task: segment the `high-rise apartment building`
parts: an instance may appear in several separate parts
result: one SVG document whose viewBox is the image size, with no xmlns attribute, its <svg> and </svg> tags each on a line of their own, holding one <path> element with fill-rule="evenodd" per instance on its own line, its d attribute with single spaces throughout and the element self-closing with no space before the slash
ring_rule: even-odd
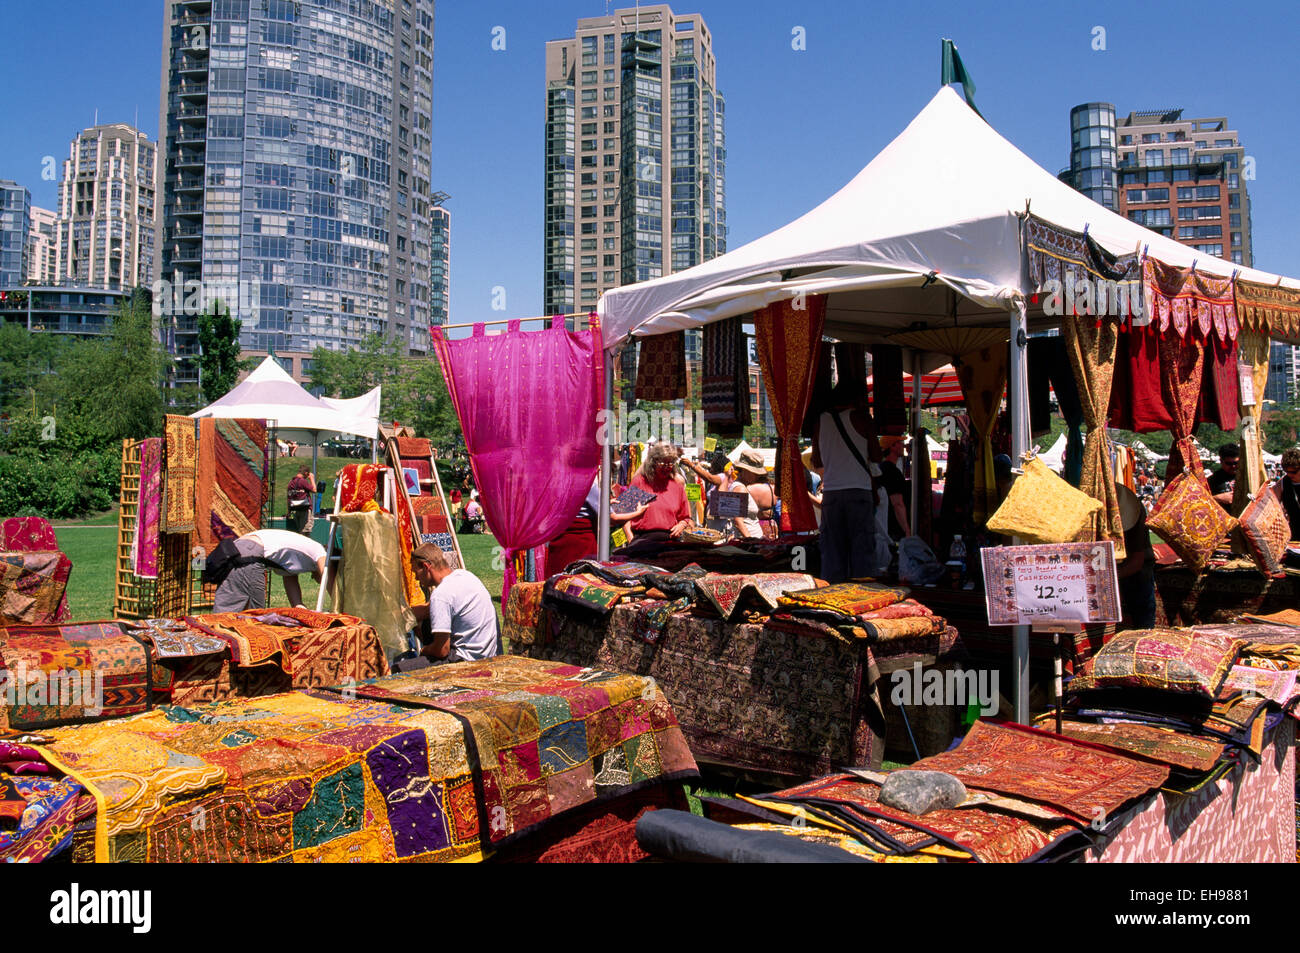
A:
<svg viewBox="0 0 1300 953">
<path fill-rule="evenodd" d="M 29 189 L 11 180 L 0 179 L 0 288 L 14 288 L 24 283 L 28 269 L 28 237 L 31 227 L 31 198 Z"/>
<path fill-rule="evenodd" d="M 56 226 L 57 216 L 54 211 L 32 206 L 30 210 L 30 228 L 28 236 L 28 262 L 26 276 L 28 282 L 40 285 L 54 284 L 56 280 L 58 243 Z"/>
<path fill-rule="evenodd" d="M 97 125 L 83 131 L 72 141 L 59 184 L 55 274 L 56 282 L 97 288 L 126 289 L 151 283 L 154 270 L 157 160 L 156 147 L 142 132 L 125 123 Z"/>
<path fill-rule="evenodd" d="M 206 298 L 237 287 L 245 352 L 308 355 L 314 347 L 352 348 L 370 334 L 383 334 L 415 354 L 428 351 L 430 255 L 430 181 L 434 0 L 170 0 L 164 14 L 160 125 L 163 189 L 158 277 L 170 282 L 201 280 Z M 170 314 L 166 339 L 177 359 L 176 383 L 196 381 L 197 319 L 192 313 Z"/>
<path fill-rule="evenodd" d="M 547 42 L 546 63 L 544 307 L 546 314 L 584 313 L 594 309 L 601 294 L 611 288 L 654 278 L 694 266 L 726 252 L 724 100 L 717 87 L 712 35 L 700 14 L 675 15 L 668 5 L 656 4 L 578 21 L 574 37 Z M 688 335 L 688 361 L 699 360 L 699 335 Z M 630 376 L 635 356 L 630 348 L 624 352 L 624 377 Z"/>
<path fill-rule="evenodd" d="M 431 222 L 430 325 L 443 326 L 448 322 L 450 304 L 450 237 L 451 213 L 443 204 L 450 196 L 444 192 L 437 192 L 432 195 Z"/>
</svg>

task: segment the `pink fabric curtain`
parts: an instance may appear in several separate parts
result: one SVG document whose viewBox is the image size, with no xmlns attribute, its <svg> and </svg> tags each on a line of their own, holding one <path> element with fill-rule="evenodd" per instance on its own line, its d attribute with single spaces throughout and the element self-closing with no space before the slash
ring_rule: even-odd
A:
<svg viewBox="0 0 1300 953">
<path fill-rule="evenodd" d="M 590 316 L 590 330 L 567 332 L 561 318 L 547 330 L 523 332 L 513 320 L 504 334 L 486 335 L 484 325 L 475 325 L 471 337 L 447 341 L 440 328 L 433 328 L 433 346 L 463 431 L 475 481 L 489 527 L 506 552 L 506 582 L 502 597 L 503 605 L 513 581 L 515 552 L 539 546 L 558 536 L 573 519 L 593 483 L 600 461 L 597 415 L 602 406 L 603 380 L 602 336 L 597 318 Z"/>
</svg>

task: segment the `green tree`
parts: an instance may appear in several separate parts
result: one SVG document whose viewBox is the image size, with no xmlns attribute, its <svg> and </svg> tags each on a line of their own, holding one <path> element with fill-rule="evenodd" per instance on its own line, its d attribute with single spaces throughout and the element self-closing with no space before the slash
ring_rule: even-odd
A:
<svg viewBox="0 0 1300 953">
<path fill-rule="evenodd" d="M 202 397 L 205 403 L 212 403 L 226 394 L 235 386 L 240 368 L 240 349 L 239 336 L 242 323 L 231 316 L 230 309 L 218 301 L 214 301 L 211 312 L 202 314 L 198 322 L 198 333 L 201 352 L 200 371 Z"/>
<path fill-rule="evenodd" d="M 1300 409 L 1293 404 L 1283 404 L 1274 409 L 1265 411 L 1262 421 L 1262 427 L 1264 439 L 1264 449 L 1273 454 L 1279 454 L 1287 449 L 1295 447 L 1300 443 Z"/>
</svg>

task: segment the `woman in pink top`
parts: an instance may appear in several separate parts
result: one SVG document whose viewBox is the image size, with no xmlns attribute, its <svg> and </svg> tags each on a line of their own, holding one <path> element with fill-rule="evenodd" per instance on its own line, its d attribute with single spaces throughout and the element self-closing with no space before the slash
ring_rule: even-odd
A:
<svg viewBox="0 0 1300 953">
<path fill-rule="evenodd" d="M 637 534 L 649 531 L 667 531 L 674 539 L 693 525 L 691 518 L 683 484 L 673 478 L 678 457 L 672 447 L 664 443 L 656 443 L 649 448 L 644 462 L 631 482 L 632 486 L 656 495 L 656 499 L 650 502 L 644 515 L 638 520 L 630 524 Z"/>
</svg>

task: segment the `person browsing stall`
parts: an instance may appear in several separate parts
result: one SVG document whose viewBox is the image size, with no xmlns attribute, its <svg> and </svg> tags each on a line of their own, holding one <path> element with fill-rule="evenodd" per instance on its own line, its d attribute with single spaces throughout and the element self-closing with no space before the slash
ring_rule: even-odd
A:
<svg viewBox="0 0 1300 953">
<path fill-rule="evenodd" d="M 1239 470 L 1239 447 L 1235 444 L 1225 444 L 1219 451 L 1220 467 L 1211 474 L 1208 480 L 1209 490 L 1218 502 L 1226 508 L 1230 508 L 1233 500 L 1235 483 Z"/>
<path fill-rule="evenodd" d="M 684 484 L 673 477 L 677 462 L 677 454 L 671 446 L 665 443 L 657 443 L 650 446 L 643 464 L 631 481 L 631 485 L 657 497 L 650 502 L 643 517 L 629 524 L 637 534 L 657 531 L 666 532 L 674 539 L 693 525 L 685 493 Z"/>
<path fill-rule="evenodd" d="M 831 409 L 821 414 L 814 430 L 811 461 L 814 467 L 823 471 L 822 494 L 823 499 L 820 538 L 822 574 L 828 582 L 837 583 L 871 575 L 875 558 L 875 539 L 873 477 L 881 472 L 879 466 L 869 461 L 874 430 L 864 406 L 864 397 L 849 384 L 839 383 L 831 392 Z"/>
<path fill-rule="evenodd" d="M 911 534 L 907 506 L 904 498 L 907 486 L 899 465 L 905 449 L 905 438 L 901 436 L 887 435 L 879 438 L 884 457 L 880 464 L 881 472 L 880 481 L 886 492 L 888 511 L 888 534 L 896 542 Z"/>
<path fill-rule="evenodd" d="M 746 516 L 733 519 L 737 535 L 746 538 L 762 538 L 764 533 L 761 521 L 775 520 L 775 498 L 761 454 L 752 449 L 747 449 L 740 454 L 734 464 L 737 480 L 732 492 L 738 492 L 742 487 L 748 495 Z"/>
<path fill-rule="evenodd" d="M 443 552 L 435 543 L 424 543 L 412 552 L 412 568 L 417 580 L 429 593 L 428 604 L 411 607 L 417 619 L 428 619 L 431 638 L 420 653 L 431 662 L 454 662 L 487 659 L 500 654 L 500 630 L 497 614 L 490 595 L 479 578 L 466 570 L 450 568 Z"/>
<path fill-rule="evenodd" d="M 1281 465 L 1283 472 L 1282 478 L 1273 484 L 1273 491 L 1282 504 L 1289 522 L 1291 540 L 1300 540 L 1300 449 L 1289 448 L 1282 455 Z"/>
<path fill-rule="evenodd" d="M 213 610 L 218 613 L 265 607 L 267 600 L 265 572 L 267 568 L 281 577 L 288 602 L 292 607 L 304 607 L 298 576 L 307 572 L 318 584 L 322 579 L 326 562 L 326 550 L 319 542 L 294 531 L 264 529 L 251 532 L 237 539 L 223 541 L 206 560 L 203 580 L 218 583 Z"/>
</svg>

